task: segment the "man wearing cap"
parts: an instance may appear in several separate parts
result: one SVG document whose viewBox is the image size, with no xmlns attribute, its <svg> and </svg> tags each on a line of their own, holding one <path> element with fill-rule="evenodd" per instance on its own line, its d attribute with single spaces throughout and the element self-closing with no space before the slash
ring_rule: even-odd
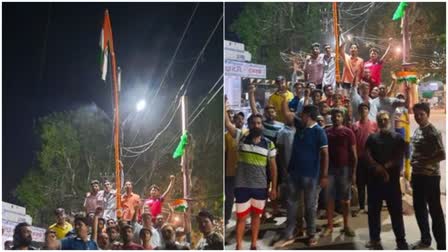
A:
<svg viewBox="0 0 448 252">
<path fill-rule="evenodd" d="M 55 231 L 57 239 L 63 239 L 73 228 L 71 224 L 65 220 L 66 216 L 65 214 L 65 210 L 62 208 L 57 208 L 55 211 L 56 223 L 52 224 L 49 228 L 51 230 Z"/>
<path fill-rule="evenodd" d="M 276 92 L 269 97 L 268 104 L 274 107 L 274 109 L 276 113 L 276 119 L 280 122 L 284 122 L 284 119 L 282 114 L 281 113 L 281 108 L 283 96 L 285 96 L 288 102 L 292 100 L 294 96 L 293 93 L 288 90 L 287 84 L 285 78 L 282 76 L 276 76 L 278 77 L 274 80 L 278 88 Z"/>
<path fill-rule="evenodd" d="M 382 80 L 381 79 L 381 74 L 383 66 L 384 60 L 390 50 L 392 39 L 393 38 L 389 38 L 389 44 L 385 52 L 381 58 L 379 58 L 380 49 L 376 48 L 370 48 L 369 53 L 370 59 L 364 63 L 364 69 L 369 69 L 370 71 L 370 83 L 373 85 L 370 87 L 370 91 L 373 87 L 378 86 L 379 86 Z"/>
<path fill-rule="evenodd" d="M 99 192 L 99 181 L 94 179 L 91 183 L 91 191 L 86 194 L 86 197 L 84 203 L 85 212 L 88 214 L 93 212 L 94 213 L 97 209 L 99 207 L 103 208 L 103 204 L 101 195 Z"/>
<path fill-rule="evenodd" d="M 76 236 L 72 238 L 66 238 L 60 241 L 61 245 L 62 246 L 60 246 L 62 250 L 98 250 L 98 248 L 97 243 L 89 238 L 89 230 L 88 221 L 86 217 L 80 215 L 75 217 L 75 228 Z"/>
<path fill-rule="evenodd" d="M 148 229 L 150 229 L 152 234 L 150 242 L 153 249 L 162 246 L 159 232 L 152 225 L 152 217 L 150 212 L 148 208 L 144 207 L 144 210 L 142 216 L 142 224 L 144 225 L 140 225 L 137 221 L 137 214 L 139 210 L 139 206 L 135 206 L 134 213 L 131 223 L 131 225 L 134 230 L 134 241 L 139 241 L 140 239 L 140 232 L 143 228 Z"/>
<path fill-rule="evenodd" d="M 308 83 L 313 83 L 315 84 L 317 89 L 322 90 L 322 85 L 324 74 L 324 60 L 323 62 L 324 55 L 320 53 L 320 44 L 318 43 L 313 43 L 311 47 L 312 53 L 311 51 L 311 55 L 306 58 L 305 63 L 304 69 L 305 75 L 305 81 Z"/>
</svg>

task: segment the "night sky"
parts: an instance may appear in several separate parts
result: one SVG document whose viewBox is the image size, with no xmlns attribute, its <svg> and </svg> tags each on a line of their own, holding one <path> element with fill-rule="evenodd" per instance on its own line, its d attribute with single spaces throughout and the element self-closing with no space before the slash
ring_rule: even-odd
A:
<svg viewBox="0 0 448 252">
<path fill-rule="evenodd" d="M 130 105 L 146 94 L 145 98 L 151 97 L 153 90 L 157 88 L 196 4 L 195 3 L 37 3 L 3 3 L 3 111 L 2 196 L 4 201 L 16 203 L 12 193 L 20 180 L 36 162 L 35 153 L 38 149 L 38 137 L 34 131 L 34 125 L 38 118 L 56 112 L 67 110 L 94 103 L 112 118 L 111 84 L 103 82 L 100 77 L 98 57 L 99 53 L 99 39 L 105 8 L 109 9 L 118 64 L 123 70 L 121 107 L 122 111 L 131 110 Z M 222 3 L 200 3 L 198 9 L 178 54 L 174 65 L 153 109 L 163 115 L 163 107 L 173 99 L 175 92 L 187 75 L 196 57 L 222 14 Z M 203 96 L 216 81 L 222 73 L 223 38 L 222 23 L 212 38 L 199 64 L 187 94 L 192 99 Z"/>
</svg>

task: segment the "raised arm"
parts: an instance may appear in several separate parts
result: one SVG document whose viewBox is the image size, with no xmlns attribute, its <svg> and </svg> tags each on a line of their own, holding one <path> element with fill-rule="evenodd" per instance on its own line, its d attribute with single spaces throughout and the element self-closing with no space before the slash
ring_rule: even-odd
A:
<svg viewBox="0 0 448 252">
<path fill-rule="evenodd" d="M 227 130 L 233 138 L 235 138 L 237 134 L 237 130 L 235 126 L 235 125 L 232 124 L 228 114 L 228 108 L 226 104 L 225 106 L 225 113 L 224 111 L 225 119 L 225 126 Z"/>
<path fill-rule="evenodd" d="M 294 122 L 294 118 L 295 114 L 289 110 L 288 104 L 287 100 L 285 96 L 283 96 L 282 105 L 282 113 L 284 117 L 286 122 L 292 124 Z"/>
<path fill-rule="evenodd" d="M 388 42 L 389 40 L 389 42 L 388 46 L 385 52 L 381 58 L 380 57 L 380 61 L 384 61 L 384 60 L 389 52 L 391 47 L 391 43 L 393 39 L 391 38 L 389 38 Z"/>
<path fill-rule="evenodd" d="M 170 191 L 171 191 L 174 185 L 175 177 L 174 175 L 170 175 L 170 182 L 167 189 L 166 190 L 162 195 L 161 198 L 165 198 Z"/>
<path fill-rule="evenodd" d="M 260 112 L 257 109 L 256 105 L 255 96 L 255 92 L 256 88 L 254 84 L 250 84 L 248 87 L 249 100 L 252 113 L 253 114 L 257 114 Z"/>
</svg>

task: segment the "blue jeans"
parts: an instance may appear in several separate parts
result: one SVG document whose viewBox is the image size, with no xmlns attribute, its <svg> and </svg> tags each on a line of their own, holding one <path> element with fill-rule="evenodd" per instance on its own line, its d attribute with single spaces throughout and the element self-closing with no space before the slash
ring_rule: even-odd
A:
<svg viewBox="0 0 448 252">
<path fill-rule="evenodd" d="M 291 176 L 289 176 L 288 181 L 288 187 L 289 193 L 287 203 L 287 226 L 285 232 L 285 237 L 291 237 L 293 234 L 296 227 L 298 209 L 299 207 L 299 193 L 304 193 L 304 198 L 305 220 L 307 224 L 307 232 L 308 236 L 312 237 L 316 232 L 315 217 L 316 219 L 316 211 L 317 183 L 317 178 L 304 177 L 294 178 Z"/>
<path fill-rule="evenodd" d="M 235 176 L 226 176 L 225 179 L 225 223 L 227 224 L 229 221 L 231 217 L 233 205 L 234 203 L 234 196 L 235 180 Z"/>
</svg>

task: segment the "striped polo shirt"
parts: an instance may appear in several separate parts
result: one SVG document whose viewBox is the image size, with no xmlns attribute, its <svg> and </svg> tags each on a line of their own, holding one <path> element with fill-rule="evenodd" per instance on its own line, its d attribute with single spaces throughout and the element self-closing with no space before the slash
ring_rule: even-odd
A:
<svg viewBox="0 0 448 252">
<path fill-rule="evenodd" d="M 260 142 L 256 144 L 252 142 L 252 138 L 248 136 L 243 136 L 240 129 L 237 132 L 236 139 L 239 139 L 238 150 L 238 164 L 237 166 L 235 188 L 267 188 L 267 166 L 270 158 L 276 157 L 276 151 L 274 143 L 266 137 L 262 137 Z"/>
<path fill-rule="evenodd" d="M 277 135 L 280 130 L 284 127 L 284 124 L 278 121 L 269 121 L 265 120 L 261 123 L 263 123 L 263 135 L 270 140 L 275 143 L 276 141 Z"/>
</svg>

